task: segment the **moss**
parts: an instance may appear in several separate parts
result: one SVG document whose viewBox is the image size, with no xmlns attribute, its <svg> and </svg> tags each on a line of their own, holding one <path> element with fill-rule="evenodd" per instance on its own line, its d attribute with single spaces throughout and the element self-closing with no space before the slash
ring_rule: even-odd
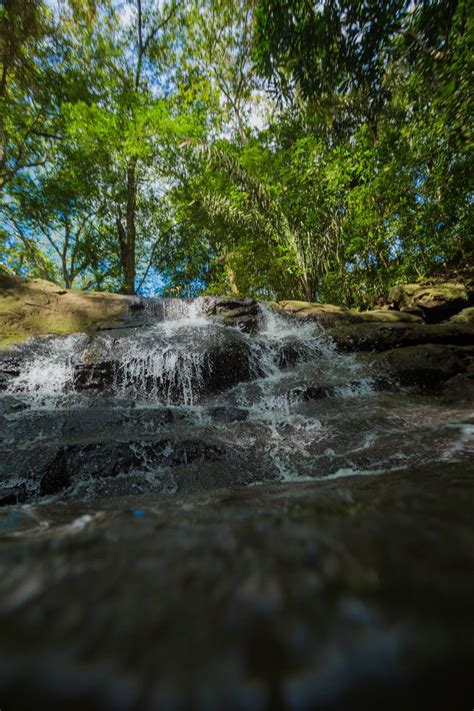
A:
<svg viewBox="0 0 474 711">
<path fill-rule="evenodd" d="M 22 333 L 10 332 L 5 333 L 0 333 L 0 350 L 5 349 L 20 343 L 28 337 L 28 334 Z"/>
<path fill-rule="evenodd" d="M 470 323 L 470 324 L 474 323 L 474 307 L 467 307 L 454 316 L 450 319 L 451 322 L 460 323 Z"/>
<path fill-rule="evenodd" d="M 418 316 L 404 312 L 392 311 L 372 310 L 374 311 L 356 312 L 357 316 L 364 321 L 371 322 L 377 322 L 393 323 L 398 322 L 421 323 L 422 319 Z"/>
<path fill-rule="evenodd" d="M 395 287 L 390 290 L 388 296 L 388 301 L 398 307 L 420 307 L 426 313 L 436 314 L 437 320 L 443 320 L 468 305 L 470 297 L 469 289 L 465 284 L 458 282 L 445 282 L 434 284 L 408 284 Z"/>
<path fill-rule="evenodd" d="M 286 311 L 295 313 L 299 311 L 307 309 L 315 305 L 310 303 L 296 300 L 286 300 L 278 302 L 278 306 Z"/>
<path fill-rule="evenodd" d="M 103 293 L 89 293 L 76 290 L 65 290 L 50 282 L 38 279 L 24 279 L 0 276 L 0 348 L 7 348 L 31 336 L 46 334 L 65 335 L 80 331 L 95 331 L 100 322 L 120 319 L 127 310 L 130 303 L 130 297 Z"/>
<path fill-rule="evenodd" d="M 293 313 L 298 313 L 303 311 L 320 312 L 343 313 L 348 310 L 331 304 L 307 302 L 294 300 L 286 300 L 278 302 L 278 306 L 286 312 Z"/>
</svg>

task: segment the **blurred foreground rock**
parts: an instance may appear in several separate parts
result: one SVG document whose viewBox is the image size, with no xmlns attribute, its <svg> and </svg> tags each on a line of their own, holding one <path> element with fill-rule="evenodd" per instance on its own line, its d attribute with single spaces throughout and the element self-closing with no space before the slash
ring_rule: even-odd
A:
<svg viewBox="0 0 474 711">
<path fill-rule="evenodd" d="M 474 578 L 474 466 L 465 464 L 438 464 L 383 475 L 216 491 L 172 498 L 153 496 L 96 501 L 92 504 L 55 503 L 49 506 L 4 509 L 0 514 L 0 696 L 3 709 L 102 710 L 202 709 L 297 710 L 330 709 L 351 710 L 416 708 L 461 709 L 473 699 L 474 617 L 471 607 Z"/>
</svg>

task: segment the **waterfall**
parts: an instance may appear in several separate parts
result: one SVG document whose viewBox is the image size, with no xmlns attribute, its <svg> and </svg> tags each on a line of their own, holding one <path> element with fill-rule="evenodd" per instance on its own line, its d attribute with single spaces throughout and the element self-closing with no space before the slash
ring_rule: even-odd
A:
<svg viewBox="0 0 474 711">
<path fill-rule="evenodd" d="M 148 404 L 194 406 L 202 399 L 204 387 L 222 376 L 216 370 L 223 367 L 231 372 L 235 365 L 232 361 L 233 356 L 246 360 L 242 372 L 245 382 L 257 381 L 261 395 L 254 405 L 267 412 L 273 402 L 288 405 L 295 393 L 283 397 L 276 392 L 278 382 L 286 379 L 305 363 L 331 360 L 333 367 L 338 363 L 340 379 L 344 370 L 350 377 L 347 383 L 340 385 L 341 393 L 349 397 L 353 389 L 349 381 L 359 369 L 354 358 L 338 355 L 332 341 L 317 324 L 298 324 L 278 314 L 271 308 L 260 305 L 259 332 L 250 334 L 218 323 L 206 314 L 203 299 L 190 300 L 170 299 L 159 301 L 148 298 L 145 303 L 146 324 L 117 333 L 102 332 L 88 339 L 83 333 L 61 338 L 45 338 L 24 352 L 20 376 L 8 385 L 9 394 L 27 396 L 31 405 L 54 404 L 69 397 L 69 405 L 80 402 L 77 396 L 82 390 L 104 387 L 118 397 L 129 397 Z M 239 387 L 240 401 L 245 402 L 245 387 Z"/>
<path fill-rule="evenodd" d="M 353 355 L 341 354 L 320 324 L 289 318 L 262 304 L 253 306 L 251 319 L 223 319 L 210 298 L 191 299 L 143 300 L 143 307 L 124 324 L 92 334 L 36 338 L 10 350 L 7 383 L 0 395 L 4 431 L 3 484 L 26 488 L 27 496 L 64 489 L 81 496 L 124 490 L 175 492 L 180 486 L 215 486 L 233 483 L 253 484 L 274 479 L 289 480 L 378 472 L 435 457 L 463 457 L 466 449 L 464 429 L 456 421 L 447 423 L 431 403 L 409 400 L 406 392 L 384 392 L 370 364 Z M 433 452 L 433 431 L 437 449 Z"/>
</svg>

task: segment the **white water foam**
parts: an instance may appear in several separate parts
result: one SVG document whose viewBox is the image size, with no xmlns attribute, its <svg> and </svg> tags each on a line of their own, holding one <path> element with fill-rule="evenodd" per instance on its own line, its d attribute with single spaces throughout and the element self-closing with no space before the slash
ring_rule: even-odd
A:
<svg viewBox="0 0 474 711">
<path fill-rule="evenodd" d="M 29 350 L 20 349 L 23 358 L 19 377 L 12 380 L 8 392 L 35 408 L 87 408 L 89 402 L 104 399 L 105 406 L 123 409 L 133 406 L 152 409 L 165 406 L 173 409 L 172 421 L 182 428 L 198 428 L 204 438 L 235 445 L 253 461 L 265 460 L 276 477 L 288 481 L 301 478 L 314 469 L 319 445 L 327 449 L 334 435 L 317 414 L 317 405 L 308 406 L 301 394 L 321 378 L 332 387 L 332 397 L 342 398 L 368 396 L 373 392 L 371 381 L 365 374 L 354 384 L 354 378 L 361 375 L 362 366 L 351 356 L 338 354 L 333 342 L 317 323 L 303 322 L 280 315 L 269 307 L 261 306 L 257 331 L 252 333 L 224 324 L 206 314 L 206 302 L 202 299 L 187 301 L 171 299 L 163 301 L 148 300 L 145 309 L 145 322 L 126 329 L 100 332 L 91 337 L 84 334 L 35 342 Z M 235 358 L 248 358 L 248 368 L 243 370 L 250 379 L 219 391 L 206 389 L 218 374 L 214 373 L 212 352 L 217 343 L 221 368 L 233 370 Z M 168 465 L 164 456 L 164 469 L 144 460 L 139 472 L 151 483 L 162 488 Z M 244 421 L 225 420 L 228 407 L 234 408 Z M 141 434 L 144 438 L 153 436 L 153 425 L 144 421 Z M 212 413 L 212 408 L 224 411 L 224 421 Z M 165 487 L 173 491 L 174 485 L 171 479 Z M 78 368 L 82 379 L 80 385 L 76 378 Z"/>
<path fill-rule="evenodd" d="M 78 352 L 84 344 L 86 338 L 83 333 L 65 337 L 49 337 L 37 341 L 35 350 L 30 357 L 22 360 L 20 373 L 7 387 L 7 394 L 27 396 L 29 404 L 35 407 L 49 407 L 71 389 L 75 364 Z M 17 346 L 12 352 L 13 358 L 15 353 L 21 351 L 21 347 Z"/>
</svg>

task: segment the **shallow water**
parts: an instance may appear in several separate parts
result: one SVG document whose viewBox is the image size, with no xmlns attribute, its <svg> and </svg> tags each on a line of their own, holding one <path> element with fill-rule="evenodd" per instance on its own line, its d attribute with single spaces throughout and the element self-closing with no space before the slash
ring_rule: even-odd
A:
<svg viewBox="0 0 474 711">
<path fill-rule="evenodd" d="M 167 493 L 235 484 L 256 484 L 272 480 L 291 481 L 387 471 L 429 461 L 463 461 L 472 455 L 473 415 L 467 408 L 444 405 L 439 399 L 401 390 L 382 373 L 352 355 L 338 353 L 332 341 L 318 325 L 296 323 L 261 306 L 257 331 L 250 334 L 206 316 L 203 300 L 169 302 L 149 302 L 128 328 L 88 335 L 36 339 L 10 352 L 19 369 L 0 396 L 2 463 L 0 478 L 3 489 L 24 501 L 153 491 Z"/>
<path fill-rule="evenodd" d="M 0 509 L 0 696 L 5 708 L 95 709 L 99 710 L 210 709 L 286 710 L 337 709 L 461 708 L 472 695 L 474 546 L 472 519 L 474 470 L 472 463 L 425 466 L 379 476 L 357 476 L 300 483 L 286 483 L 165 496 L 155 494 L 11 507 Z"/>
<path fill-rule="evenodd" d="M 471 670 L 474 633 L 472 606 L 474 560 L 473 417 L 468 407 L 447 404 L 437 396 L 399 387 L 366 358 L 339 353 L 321 327 L 287 320 L 262 307 L 251 334 L 206 315 L 205 302 L 163 302 L 151 301 L 122 328 L 90 335 L 35 339 L 13 350 L 2 360 L 4 389 L 0 394 L 1 450 L 0 493 L 5 506 L 0 509 L 0 707 L 147 711 L 176 709 L 231 710 L 397 709 L 401 707 L 456 708 L 474 695 Z"/>
</svg>

